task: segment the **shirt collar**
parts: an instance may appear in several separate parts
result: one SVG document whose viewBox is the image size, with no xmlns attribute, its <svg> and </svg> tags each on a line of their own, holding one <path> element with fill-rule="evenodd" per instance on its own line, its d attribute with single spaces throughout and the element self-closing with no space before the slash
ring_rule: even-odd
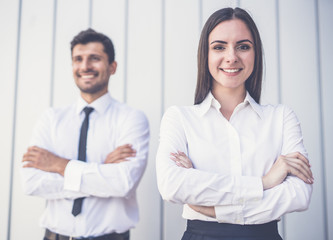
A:
<svg viewBox="0 0 333 240">
<path fill-rule="evenodd" d="M 220 108 L 220 104 L 218 102 L 214 97 L 211 92 L 209 92 L 206 97 L 203 101 L 203 102 L 197 105 L 199 113 L 202 116 L 207 113 L 210 108 L 212 106 L 218 109 Z"/>
<path fill-rule="evenodd" d="M 252 108 L 258 115 L 261 119 L 263 116 L 263 111 L 261 105 L 256 102 L 251 96 L 248 92 L 247 92 L 244 102 L 248 102 Z"/>
<path fill-rule="evenodd" d="M 107 93 L 105 94 L 89 104 L 81 97 L 78 98 L 77 102 L 76 113 L 79 114 L 81 113 L 83 109 L 87 106 L 94 108 L 94 112 L 101 113 L 103 113 L 112 102 L 112 99 L 109 93 Z"/>
<path fill-rule="evenodd" d="M 206 97 L 201 104 L 197 105 L 198 107 L 199 114 L 202 116 L 207 113 L 210 108 L 213 107 L 218 110 L 219 110 L 221 106 L 220 106 L 219 102 L 215 99 L 213 95 L 210 90 Z M 262 118 L 263 110 L 262 112 L 261 106 L 257 103 L 255 101 L 250 95 L 247 91 L 246 94 L 246 96 L 243 103 L 240 103 L 246 106 L 247 104 L 251 104 L 250 105 L 255 112 L 257 113 L 260 118 Z"/>
</svg>

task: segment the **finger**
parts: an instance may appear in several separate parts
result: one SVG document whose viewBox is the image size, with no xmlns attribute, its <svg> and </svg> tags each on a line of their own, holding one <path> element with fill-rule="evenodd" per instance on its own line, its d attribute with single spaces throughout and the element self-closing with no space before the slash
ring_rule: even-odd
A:
<svg viewBox="0 0 333 240">
<path fill-rule="evenodd" d="M 177 166 L 179 166 L 185 168 L 191 168 L 193 167 L 191 162 L 185 159 L 182 159 L 184 158 L 180 156 L 176 157 L 178 158 L 174 157 L 171 159 L 174 160 Z"/>
<path fill-rule="evenodd" d="M 193 168 L 193 165 L 191 161 L 184 152 L 178 151 L 176 152 L 178 153 L 171 153 L 171 156 L 175 157 L 181 166 L 185 167 L 186 168 Z"/>
<path fill-rule="evenodd" d="M 286 159 L 288 165 L 295 169 L 297 169 L 299 171 L 308 178 L 312 179 L 312 172 L 308 165 L 300 160 L 299 159 L 295 160 L 296 159 L 289 160 L 291 159 Z"/>
<path fill-rule="evenodd" d="M 104 163 L 114 163 L 119 160 L 125 160 L 123 159 L 129 160 L 126 158 L 135 157 L 136 155 L 136 153 L 121 153 L 123 154 L 113 155 L 115 156 L 110 156 L 106 159 Z"/>
<path fill-rule="evenodd" d="M 299 170 L 295 168 L 292 168 L 290 172 L 290 174 L 295 176 L 299 178 L 304 181 L 304 182 L 309 184 L 313 184 L 313 180 L 312 180 L 308 178 Z"/>
<path fill-rule="evenodd" d="M 32 152 L 28 152 L 24 154 L 22 160 L 22 162 L 31 161 L 36 161 L 36 154 Z"/>
<path fill-rule="evenodd" d="M 42 152 L 42 150 L 45 150 L 36 146 L 32 146 L 28 148 L 28 151 L 33 152 Z"/>
<path fill-rule="evenodd" d="M 123 153 L 125 153 L 136 154 L 136 150 L 132 148 L 131 147 L 126 145 L 127 146 L 123 145 L 125 146 L 120 146 L 115 149 L 115 150 L 110 153 L 109 153 L 107 157 L 109 158 L 113 158 L 118 156 Z"/>
<path fill-rule="evenodd" d="M 290 157 L 299 159 L 307 163 L 307 165 L 311 166 L 310 165 L 309 160 L 303 155 L 302 154 L 298 152 L 294 152 L 294 153 L 287 154 L 286 157 Z"/>
<path fill-rule="evenodd" d="M 127 144 L 119 146 L 115 149 L 133 149 L 132 145 L 130 144 Z"/>
<path fill-rule="evenodd" d="M 135 157 L 136 156 L 136 152 L 124 152 L 126 153 L 122 153 L 118 156 L 122 159 L 131 157 Z"/>
<path fill-rule="evenodd" d="M 289 165 L 291 165 L 295 168 L 299 169 L 302 173 L 310 178 L 312 178 L 313 177 L 312 172 L 309 165 L 303 161 L 299 159 L 291 158 L 286 158 L 286 162 L 287 161 Z"/>
<path fill-rule="evenodd" d="M 294 162 L 290 162 L 288 163 L 290 167 L 288 170 L 288 173 L 296 176 L 304 181 L 304 182 L 313 184 L 313 179 L 311 170 L 305 165 L 305 168 L 303 164 L 303 167 L 302 164 L 298 164 Z"/>
<path fill-rule="evenodd" d="M 119 159 L 111 163 L 119 163 L 123 162 L 127 162 L 130 160 L 124 159 Z"/>
<path fill-rule="evenodd" d="M 186 168 L 180 161 L 178 157 L 171 156 L 170 158 L 174 161 L 177 166 L 181 167 Z"/>
<path fill-rule="evenodd" d="M 35 166 L 34 162 L 29 161 L 25 161 L 27 162 L 23 162 L 25 163 L 21 166 L 24 168 L 35 168 Z"/>
<path fill-rule="evenodd" d="M 123 153 L 136 153 L 136 150 L 131 147 L 124 147 L 126 148 L 122 148 L 121 151 Z"/>
<path fill-rule="evenodd" d="M 181 156 L 180 155 L 179 160 L 186 168 L 192 168 L 192 162 L 186 157 Z"/>
<path fill-rule="evenodd" d="M 187 157 L 187 156 L 184 152 L 180 151 L 177 151 L 177 152 L 180 156 Z"/>
</svg>

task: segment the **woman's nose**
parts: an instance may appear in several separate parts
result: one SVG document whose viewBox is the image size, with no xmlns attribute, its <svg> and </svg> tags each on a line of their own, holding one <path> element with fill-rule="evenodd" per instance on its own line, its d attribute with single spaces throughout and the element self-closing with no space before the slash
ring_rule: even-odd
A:
<svg viewBox="0 0 333 240">
<path fill-rule="evenodd" d="M 233 63 L 238 61 L 238 58 L 236 50 L 232 48 L 230 48 L 226 51 L 226 55 L 225 58 L 228 63 Z"/>
</svg>

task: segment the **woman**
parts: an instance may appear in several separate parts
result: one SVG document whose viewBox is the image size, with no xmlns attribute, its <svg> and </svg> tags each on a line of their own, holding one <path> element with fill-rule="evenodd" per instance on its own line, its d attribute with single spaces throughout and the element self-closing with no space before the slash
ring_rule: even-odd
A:
<svg viewBox="0 0 333 240">
<path fill-rule="evenodd" d="M 294 112 L 286 106 L 260 105 L 262 74 L 262 47 L 259 33 L 255 24 L 247 12 L 239 8 L 226 8 L 217 11 L 208 19 L 202 31 L 198 51 L 198 74 L 194 106 L 178 107 L 171 107 L 165 113 L 161 123 L 160 136 L 160 143 L 157 155 L 157 177 L 159 190 L 164 200 L 184 204 L 183 217 L 188 219 L 187 229 L 182 239 L 201 239 L 206 240 L 229 239 L 280 239 L 277 228 L 277 221 L 286 213 L 308 209 L 312 190 L 313 177 L 303 143 L 300 125 Z"/>
</svg>

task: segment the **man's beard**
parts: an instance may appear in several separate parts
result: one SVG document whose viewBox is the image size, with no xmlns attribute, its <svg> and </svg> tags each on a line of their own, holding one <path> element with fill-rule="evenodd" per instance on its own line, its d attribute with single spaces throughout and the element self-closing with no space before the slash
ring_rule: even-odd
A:
<svg viewBox="0 0 333 240">
<path fill-rule="evenodd" d="M 85 88 L 80 87 L 82 86 L 77 85 L 81 92 L 90 94 L 94 94 L 99 92 L 106 88 L 108 84 L 107 82 L 102 82 L 104 83 L 96 83 L 98 84 Z"/>
</svg>

